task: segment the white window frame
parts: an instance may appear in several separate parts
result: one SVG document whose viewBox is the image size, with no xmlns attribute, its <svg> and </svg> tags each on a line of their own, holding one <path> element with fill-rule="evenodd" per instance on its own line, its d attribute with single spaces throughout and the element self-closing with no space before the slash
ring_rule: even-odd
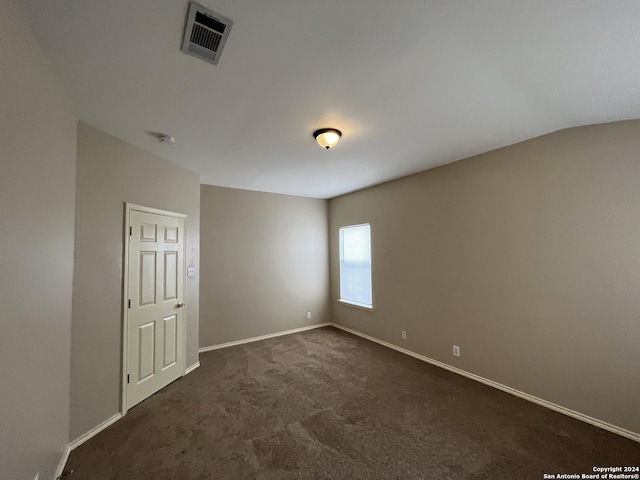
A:
<svg viewBox="0 0 640 480">
<path fill-rule="evenodd" d="M 368 222 L 363 224 L 351 225 L 347 225 L 339 228 L 339 265 L 340 271 L 339 275 L 340 285 L 340 297 L 338 301 L 341 303 L 369 310 L 373 309 L 372 271 L 372 258 L 373 254 L 372 249 L 371 226 Z M 369 228 L 369 290 L 371 298 L 371 304 L 363 303 L 349 299 L 344 298 L 343 291 L 343 231 L 350 228 L 366 227 L 365 226 Z"/>
</svg>

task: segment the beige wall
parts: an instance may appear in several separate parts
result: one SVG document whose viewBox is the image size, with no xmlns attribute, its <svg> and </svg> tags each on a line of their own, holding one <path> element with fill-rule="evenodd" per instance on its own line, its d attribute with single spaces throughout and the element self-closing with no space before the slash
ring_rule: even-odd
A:
<svg viewBox="0 0 640 480">
<path fill-rule="evenodd" d="M 640 316 L 640 121 L 571 128 L 329 201 L 333 320 L 350 328 L 618 426 L 640 433 Z M 339 292 L 338 227 L 370 221 L 372 227 L 374 311 L 369 312 L 337 303 Z M 452 357 L 452 344 L 461 346 L 461 358 Z M 401 340 L 401 330 L 407 330 L 407 341 Z"/>
<path fill-rule="evenodd" d="M 44 479 L 52 478 L 68 440 L 71 303 L 73 270 L 76 119 L 50 69 L 48 62 L 22 13 L 11 0 L 0 0 L 0 129 L 2 133 L 0 146 L 0 300 L 3 306 L 0 339 L 0 479 L 32 479 L 39 471 Z"/>
<path fill-rule="evenodd" d="M 123 242 L 124 202 L 187 214 L 188 218 L 186 264 L 199 266 L 199 177 L 194 173 L 112 137 L 84 123 L 79 123 L 78 131 L 77 193 L 76 202 L 76 242 L 72 336 L 71 398 L 71 439 L 76 438 L 120 411 L 121 373 Z M 198 361 L 199 284 L 198 276 L 187 279 L 188 318 L 187 323 L 187 367 Z"/>
<path fill-rule="evenodd" d="M 202 248 L 200 345 L 205 347 L 329 321 L 328 292 L 327 201 L 321 200 L 203 185 L 201 192 L 201 240 Z M 312 311 L 312 320 L 305 319 L 307 311 Z"/>
</svg>

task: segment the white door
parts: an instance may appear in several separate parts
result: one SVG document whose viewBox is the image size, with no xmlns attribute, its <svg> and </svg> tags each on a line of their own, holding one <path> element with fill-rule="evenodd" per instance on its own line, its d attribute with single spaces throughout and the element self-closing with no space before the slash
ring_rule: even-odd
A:
<svg viewBox="0 0 640 480">
<path fill-rule="evenodd" d="M 128 264 L 127 352 L 126 407 L 130 408 L 178 378 L 184 373 L 183 345 L 184 299 L 184 218 L 132 210 L 129 215 L 130 225 Z"/>
</svg>

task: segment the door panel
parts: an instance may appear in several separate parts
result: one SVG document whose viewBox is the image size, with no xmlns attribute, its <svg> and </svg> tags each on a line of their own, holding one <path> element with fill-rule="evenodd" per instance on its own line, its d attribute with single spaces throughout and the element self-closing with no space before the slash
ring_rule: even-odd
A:
<svg viewBox="0 0 640 480">
<path fill-rule="evenodd" d="M 163 370 L 171 366 L 177 362 L 176 354 L 177 352 L 177 319 L 176 315 L 171 315 L 171 316 L 164 318 L 164 357 Z"/>
<path fill-rule="evenodd" d="M 156 303 L 156 282 L 157 278 L 156 271 L 156 252 L 150 252 L 140 252 L 140 256 L 139 299 L 139 305 L 141 306 L 152 305 Z"/>
<path fill-rule="evenodd" d="M 184 218 L 138 211 L 131 209 L 130 221 L 128 281 L 130 306 L 127 310 L 128 329 L 127 334 L 127 367 L 128 381 L 126 391 L 126 407 L 131 407 L 181 376 L 184 371 L 183 343 L 184 301 Z"/>
<path fill-rule="evenodd" d="M 156 242 L 157 238 L 157 224 L 140 224 L 140 240 L 143 242 Z"/>
<path fill-rule="evenodd" d="M 173 300 L 177 299 L 178 273 L 177 265 L 178 259 L 178 254 L 175 252 L 165 252 L 164 257 L 164 269 L 165 273 L 164 292 L 163 300 Z"/>
<path fill-rule="evenodd" d="M 165 243 L 177 243 L 178 241 L 178 228 L 174 227 L 165 227 L 164 232 L 165 230 Z"/>
<path fill-rule="evenodd" d="M 137 383 L 140 383 L 154 375 L 155 359 L 155 322 L 151 322 L 143 325 L 138 328 L 138 342 L 139 346 L 138 367 L 138 374 Z"/>
</svg>

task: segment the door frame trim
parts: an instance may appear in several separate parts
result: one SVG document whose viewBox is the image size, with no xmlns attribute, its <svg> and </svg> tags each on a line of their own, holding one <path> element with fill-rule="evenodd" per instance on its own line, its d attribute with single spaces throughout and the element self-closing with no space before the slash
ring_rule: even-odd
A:
<svg viewBox="0 0 640 480">
<path fill-rule="evenodd" d="M 128 330 L 129 324 L 128 320 L 129 260 L 129 231 L 131 211 L 136 211 L 172 217 L 181 218 L 184 220 L 184 237 L 183 246 L 184 250 L 183 259 L 183 290 L 185 307 L 183 307 L 183 320 L 182 333 L 183 339 L 182 344 L 182 360 L 183 370 L 182 374 L 184 377 L 186 370 L 186 362 L 187 354 L 186 350 L 187 332 L 188 302 L 186 302 L 187 294 L 187 245 L 188 215 L 170 211 L 124 202 L 123 242 L 124 246 L 123 263 L 122 306 L 122 341 L 121 360 L 122 358 L 120 407 L 122 416 L 126 415 L 128 410 L 127 405 L 127 381 L 128 353 Z"/>
</svg>

